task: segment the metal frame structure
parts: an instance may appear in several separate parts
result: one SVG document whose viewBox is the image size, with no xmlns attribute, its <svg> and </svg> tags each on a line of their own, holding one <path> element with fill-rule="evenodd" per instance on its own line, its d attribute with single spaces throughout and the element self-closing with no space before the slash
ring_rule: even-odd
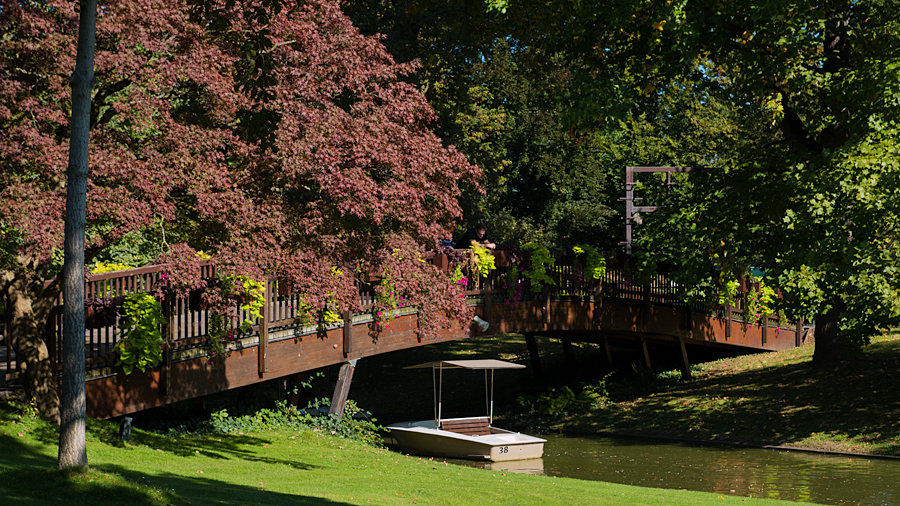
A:
<svg viewBox="0 0 900 506">
<path fill-rule="evenodd" d="M 657 211 L 661 206 L 636 206 L 635 203 L 643 199 L 634 197 L 635 173 L 666 173 L 666 181 L 663 185 L 668 191 L 678 182 L 672 182 L 672 173 L 704 173 L 709 172 L 711 168 L 699 167 L 664 167 L 642 166 L 628 166 L 625 170 L 625 196 L 619 200 L 625 201 L 625 241 L 618 244 L 625 246 L 625 253 L 630 256 L 632 252 L 632 226 L 641 224 L 640 213 L 647 213 Z"/>
</svg>

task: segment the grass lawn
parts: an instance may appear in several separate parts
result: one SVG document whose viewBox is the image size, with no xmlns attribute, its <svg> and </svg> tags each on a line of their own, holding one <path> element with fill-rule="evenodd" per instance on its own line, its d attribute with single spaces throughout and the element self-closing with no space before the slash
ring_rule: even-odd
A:
<svg viewBox="0 0 900 506">
<path fill-rule="evenodd" d="M 83 475 L 56 472 L 57 430 L 35 419 L 20 405 L 0 402 L 0 495 L 8 505 L 80 505 L 409 504 L 460 505 L 490 504 L 641 505 L 771 503 L 775 501 L 517 474 L 460 467 L 399 454 L 332 436 L 324 431 L 278 431 L 210 437 L 163 436 L 136 430 L 131 443 L 117 441 L 115 423 L 90 421 L 88 435 L 91 470 Z M 694 381 L 683 382 L 674 374 L 657 371 L 652 374 L 627 368 L 603 379 L 601 351 L 591 344 L 576 345 L 577 368 L 566 367 L 559 343 L 544 340 L 539 343 L 546 376 L 535 379 L 529 370 L 499 371 L 496 380 L 498 425 L 632 435 L 706 439 L 900 456 L 900 336 L 892 334 L 879 337 L 864 352 L 829 370 L 811 368 L 812 347 L 725 359 L 694 366 Z M 494 357 L 529 364 L 522 336 L 511 335 L 446 343 L 368 358 L 359 362 L 350 394 L 360 405 L 377 413 L 382 423 L 404 419 L 424 419 L 433 415 L 430 371 L 402 370 L 403 366 L 444 358 Z M 449 371 L 445 375 L 444 416 L 462 416 L 482 413 L 484 377 L 471 371 Z M 577 392 L 585 385 L 602 388 L 608 395 L 594 406 L 562 409 L 552 414 L 523 414 L 519 396 L 540 394 L 552 396 L 566 386 Z M 318 380 L 325 385 L 334 370 Z"/>
<path fill-rule="evenodd" d="M 117 426 L 108 422 L 90 422 L 88 450 L 92 470 L 84 474 L 67 474 L 56 471 L 56 430 L 8 404 L 0 404 L 0 494 L 4 503 L 20 506 L 64 504 L 69 505 L 351 505 L 481 505 L 486 504 L 521 505 L 675 505 L 780 504 L 784 502 L 692 492 L 656 489 L 465 468 L 398 454 L 319 432 L 307 431 L 279 431 L 211 437 L 181 438 L 162 436 L 136 431 L 131 442 L 123 443 L 115 438 Z"/>
</svg>

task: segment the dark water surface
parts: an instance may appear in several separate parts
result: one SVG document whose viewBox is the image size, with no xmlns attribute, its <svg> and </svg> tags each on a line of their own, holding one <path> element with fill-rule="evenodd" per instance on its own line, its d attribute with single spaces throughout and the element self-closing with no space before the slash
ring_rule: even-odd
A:
<svg viewBox="0 0 900 506">
<path fill-rule="evenodd" d="M 547 440 L 542 461 L 526 461 L 492 464 L 492 469 L 507 469 L 555 476 L 658 488 L 683 489 L 733 495 L 838 505 L 900 506 L 900 460 L 891 460 L 827 455 L 790 451 L 739 448 L 582 436 L 551 435 L 541 435 Z"/>
</svg>

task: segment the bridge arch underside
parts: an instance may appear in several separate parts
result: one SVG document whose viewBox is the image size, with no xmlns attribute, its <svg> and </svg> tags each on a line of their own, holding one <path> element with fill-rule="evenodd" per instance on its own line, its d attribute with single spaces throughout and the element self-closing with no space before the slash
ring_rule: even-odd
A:
<svg viewBox="0 0 900 506">
<path fill-rule="evenodd" d="M 710 315 L 687 305 L 647 304 L 631 300 L 608 299 L 599 301 L 558 299 L 540 307 L 527 303 L 516 306 L 492 307 L 489 312 L 492 321 L 497 323 L 496 333 L 522 333 L 530 340 L 533 335 L 561 340 L 568 361 L 573 361 L 570 343 L 593 343 L 605 348 L 607 364 L 597 364 L 604 366 L 619 365 L 622 359 L 630 363 L 637 359 L 647 367 L 677 364 L 687 376 L 690 364 L 726 356 L 787 349 L 801 345 L 807 336 L 794 327 L 782 328 L 778 322 L 749 325 L 730 314 Z M 529 345 L 534 365 L 534 355 L 539 352 L 532 340 Z M 638 352 L 626 357 L 619 351 L 624 349 Z"/>
<path fill-rule="evenodd" d="M 475 313 L 491 323 L 486 333 L 473 324 L 444 330 L 441 334 L 423 338 L 417 334 L 418 314 L 413 310 L 406 310 L 392 321 L 390 331 L 375 332 L 370 317 L 354 316 L 350 326 L 338 324 L 324 330 L 296 328 L 270 329 L 263 341 L 258 335 L 245 339 L 229 357 L 208 361 L 201 347 L 172 354 L 163 365 L 145 373 L 137 371 L 127 376 L 114 368 L 90 373 L 87 381 L 88 413 L 91 417 L 107 418 L 305 372 L 366 357 L 408 348 L 473 337 L 511 333 L 558 338 L 563 341 L 564 349 L 573 342 L 591 342 L 614 348 L 640 349 L 647 362 L 673 354 L 687 375 L 691 356 L 701 350 L 730 350 L 734 354 L 791 348 L 800 345 L 801 335 L 793 329 L 743 324 L 739 321 L 702 313 L 687 306 L 648 304 L 637 301 L 580 297 L 526 301 L 511 305 L 473 299 Z M 540 354 L 535 348 L 532 358 Z"/>
</svg>

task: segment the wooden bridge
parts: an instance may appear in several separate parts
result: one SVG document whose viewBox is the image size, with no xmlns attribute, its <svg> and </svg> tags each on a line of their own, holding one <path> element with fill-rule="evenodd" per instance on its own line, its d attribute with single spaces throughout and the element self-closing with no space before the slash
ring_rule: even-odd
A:
<svg viewBox="0 0 900 506">
<path fill-rule="evenodd" d="M 269 278 L 265 285 L 266 305 L 251 334 L 236 343 L 236 350 L 228 357 L 207 358 L 208 312 L 192 308 L 189 299 L 177 300 L 166 306 L 164 363 L 145 374 L 137 370 L 127 376 L 116 365 L 114 346 L 118 338 L 116 321 L 86 329 L 87 408 L 89 417 L 108 418 L 325 367 L 388 352 L 452 340 L 507 333 L 524 333 L 534 365 L 540 367 L 535 335 L 561 339 L 566 358 L 572 358 L 572 342 L 594 342 L 604 347 L 609 365 L 613 364 L 615 345 L 641 349 L 645 365 L 651 367 L 648 345 L 665 347 L 680 363 L 683 375 L 690 376 L 689 357 L 692 350 L 701 347 L 727 348 L 734 351 L 777 350 L 800 346 L 804 338 L 802 324 L 766 318 L 754 325 L 742 321 L 744 295 L 754 288 L 743 282 L 736 307 L 712 308 L 678 302 L 674 288 L 660 275 L 648 286 L 634 286 L 623 271 L 610 268 L 601 280 L 581 280 L 575 257 L 556 262 L 550 274 L 556 283 L 529 297 L 528 279 L 519 278 L 525 285 L 525 299 L 510 302 L 500 274 L 511 265 L 503 251 L 495 253 L 498 268 L 487 279 L 469 279 L 467 301 L 481 318 L 491 323 L 486 333 L 474 323 L 425 338 L 417 336 L 418 314 L 414 308 L 400 308 L 389 329 L 376 332 L 371 312 L 375 292 L 370 284 L 359 281 L 362 313 L 344 314 L 342 320 L 320 328 L 297 323 L 302 301 L 297 294 L 279 294 L 277 278 Z M 144 292 L 161 285 L 159 265 L 92 276 L 86 287 L 87 296 Z M 53 311 L 44 334 L 55 370 L 59 370 L 61 343 L 61 305 Z M 349 365 L 343 369 L 334 395 L 342 406 L 353 370 Z M 18 376 L 15 354 L 6 341 L 6 380 L 15 381 Z M 439 266 L 447 266 L 448 258 L 438 254 L 429 260 Z M 205 275 L 213 276 L 213 267 L 205 266 Z"/>
</svg>

